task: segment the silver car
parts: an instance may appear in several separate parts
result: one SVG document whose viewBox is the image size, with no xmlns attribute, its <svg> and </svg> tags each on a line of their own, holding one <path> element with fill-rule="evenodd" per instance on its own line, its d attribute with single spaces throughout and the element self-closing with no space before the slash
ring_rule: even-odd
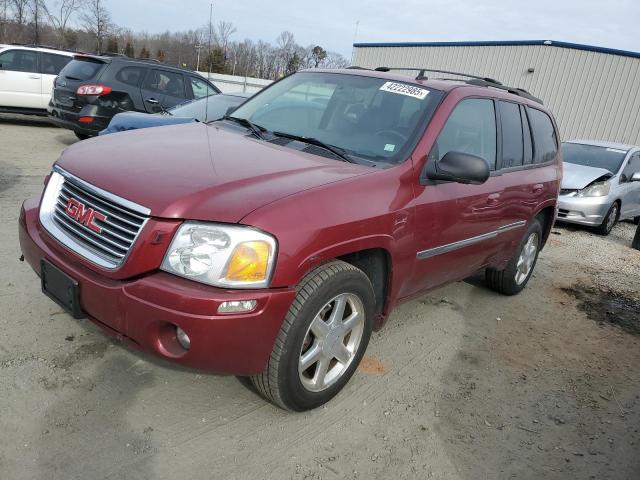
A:
<svg viewBox="0 0 640 480">
<path fill-rule="evenodd" d="M 640 147 L 622 144 L 582 140 L 573 140 L 562 144 L 564 172 L 559 200 L 558 220 L 595 227 L 598 233 L 608 235 L 619 220 L 632 219 L 637 223 L 640 219 Z"/>
</svg>

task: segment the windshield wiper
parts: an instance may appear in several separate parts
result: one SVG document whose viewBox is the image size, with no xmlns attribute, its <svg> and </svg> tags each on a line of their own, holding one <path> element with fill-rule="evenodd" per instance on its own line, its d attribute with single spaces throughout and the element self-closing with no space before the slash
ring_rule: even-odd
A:
<svg viewBox="0 0 640 480">
<path fill-rule="evenodd" d="M 247 128 L 257 137 L 264 140 L 263 131 L 267 130 L 251 122 L 250 120 L 243 118 L 226 115 L 221 119 L 237 123 Z"/>
<path fill-rule="evenodd" d="M 289 139 L 295 140 L 314 145 L 329 151 L 343 160 L 350 163 L 356 163 L 355 161 L 346 154 L 345 154 L 343 150 L 338 147 L 331 145 L 325 143 L 315 138 L 291 134 L 283 132 L 274 131 L 273 134 L 280 137 L 291 138 Z"/>
</svg>

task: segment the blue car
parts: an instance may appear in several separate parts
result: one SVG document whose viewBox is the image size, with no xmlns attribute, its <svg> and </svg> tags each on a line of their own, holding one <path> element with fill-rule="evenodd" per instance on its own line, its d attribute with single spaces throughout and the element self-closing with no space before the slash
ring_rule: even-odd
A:
<svg viewBox="0 0 640 480">
<path fill-rule="evenodd" d="M 98 135 L 103 135 L 130 130 L 195 122 L 206 122 L 219 119 L 225 115 L 230 108 L 235 108 L 253 94 L 240 92 L 236 93 L 217 94 L 184 103 L 161 113 L 153 114 L 138 112 L 125 112 L 117 114 L 112 118 L 107 128 L 101 131 Z"/>
</svg>

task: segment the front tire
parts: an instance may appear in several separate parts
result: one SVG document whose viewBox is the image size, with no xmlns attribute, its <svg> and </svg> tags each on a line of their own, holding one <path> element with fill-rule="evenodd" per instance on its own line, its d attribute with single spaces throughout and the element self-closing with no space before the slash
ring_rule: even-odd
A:
<svg viewBox="0 0 640 480">
<path fill-rule="evenodd" d="M 297 294 L 286 316 L 276 340 L 265 370 L 260 374 L 251 377 L 252 383 L 265 399 L 286 410 L 303 411 L 318 407 L 329 401 L 343 388 L 355 371 L 366 349 L 371 334 L 375 307 L 375 298 L 372 285 L 366 274 L 352 265 L 341 261 L 332 261 L 316 268 L 305 276 L 297 288 Z"/>
<path fill-rule="evenodd" d="M 486 269 L 486 281 L 489 288 L 502 294 L 507 295 L 514 295 L 522 291 L 527 284 L 534 270 L 542 243 L 542 227 L 538 219 L 534 219 L 523 238 L 515 254 L 509 262 L 504 270 Z"/>
<path fill-rule="evenodd" d="M 85 140 L 89 138 L 89 135 L 83 134 L 78 132 L 74 132 L 76 136 L 79 140 Z"/>
<path fill-rule="evenodd" d="M 619 206 L 618 202 L 614 202 L 610 208 L 601 225 L 596 227 L 595 231 L 599 234 L 605 236 L 609 235 L 613 228 L 616 224 L 618 220 L 619 214 Z"/>
</svg>

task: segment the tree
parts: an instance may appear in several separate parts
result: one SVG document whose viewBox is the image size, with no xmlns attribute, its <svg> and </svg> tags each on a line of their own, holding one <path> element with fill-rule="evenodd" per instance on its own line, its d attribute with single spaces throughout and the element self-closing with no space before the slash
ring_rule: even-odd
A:
<svg viewBox="0 0 640 480">
<path fill-rule="evenodd" d="M 312 62 L 311 66 L 314 68 L 318 68 L 327 57 L 327 52 L 320 46 L 315 46 L 311 49 L 310 56 L 310 61 Z"/>
<path fill-rule="evenodd" d="M 127 41 L 125 47 L 124 54 L 128 57 L 133 58 L 135 57 L 135 53 L 133 45 L 131 41 Z"/>
<path fill-rule="evenodd" d="M 14 41 L 19 42 L 23 40 L 24 32 L 24 28 L 27 22 L 27 17 L 28 5 L 30 0 L 10 0 L 10 5 L 13 11 L 14 15 L 14 20 L 16 24 L 18 33 Z"/>
<path fill-rule="evenodd" d="M 211 50 L 206 57 L 204 61 L 204 70 L 216 73 L 226 73 L 224 57 L 224 53 L 221 47 L 215 45 Z"/>
<path fill-rule="evenodd" d="M 118 41 L 117 37 L 113 36 L 112 36 L 108 38 L 107 47 L 106 51 L 109 53 L 119 53 L 118 42 Z"/>
<path fill-rule="evenodd" d="M 162 63 L 164 63 L 166 59 L 166 54 L 164 50 L 158 49 L 156 53 L 156 58 Z"/>
<path fill-rule="evenodd" d="M 67 26 L 71 17 L 79 11 L 83 6 L 83 0 L 60 0 L 55 2 L 54 7 L 48 10 L 47 12 L 49 20 L 56 30 L 58 38 L 58 45 L 61 47 L 70 46 L 66 43 L 67 39 Z"/>
<path fill-rule="evenodd" d="M 82 20 L 85 30 L 95 38 L 96 52 L 102 54 L 104 39 L 115 30 L 115 26 L 112 21 L 110 14 L 104 5 L 104 0 L 87 0 L 82 17 Z"/>
<path fill-rule="evenodd" d="M 143 46 L 138 57 L 140 59 L 149 59 L 150 57 L 150 53 L 146 46 Z"/>
</svg>

